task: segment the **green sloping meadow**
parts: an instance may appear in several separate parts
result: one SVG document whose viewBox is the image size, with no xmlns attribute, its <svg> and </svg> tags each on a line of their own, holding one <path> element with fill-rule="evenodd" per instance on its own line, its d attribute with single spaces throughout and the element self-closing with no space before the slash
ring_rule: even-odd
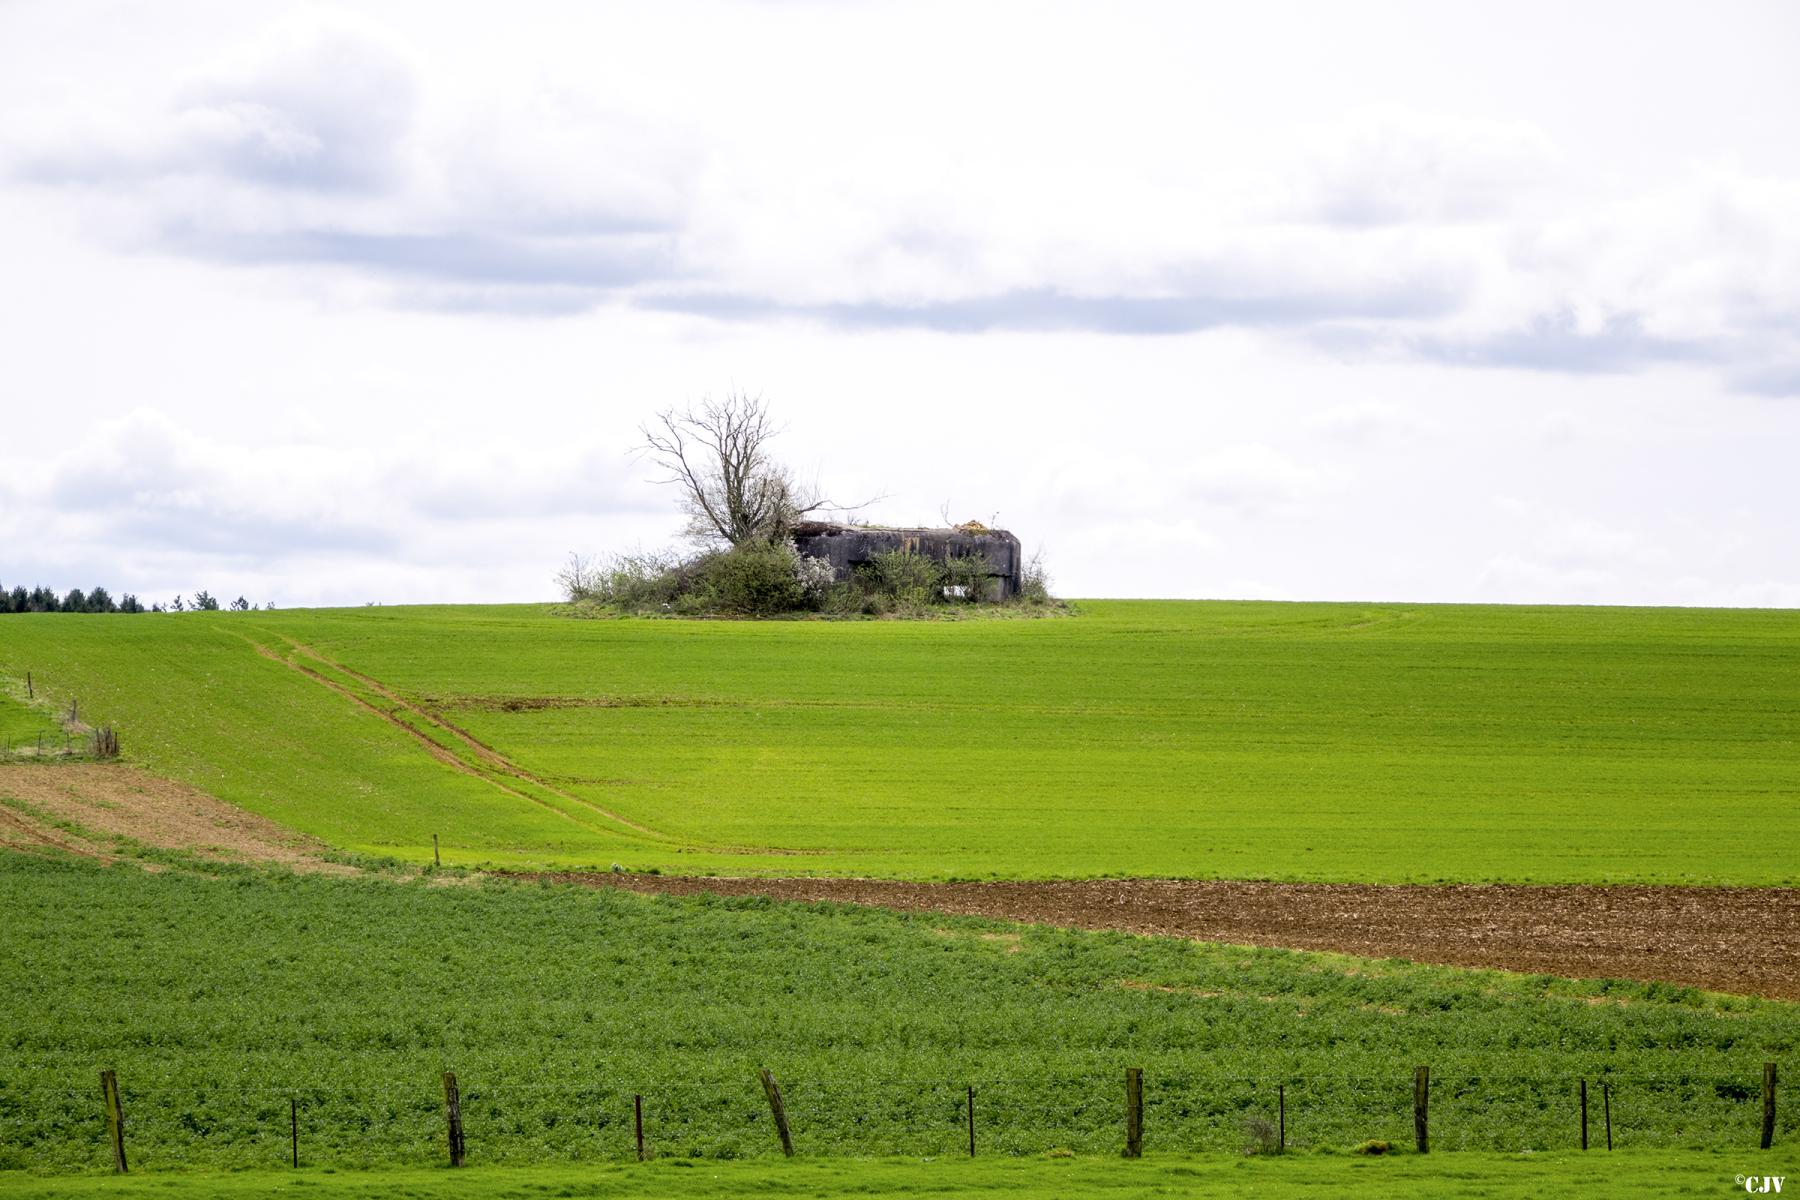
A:
<svg viewBox="0 0 1800 1200">
<path fill-rule="evenodd" d="M 926 878 L 1152 876 L 1401 881 L 1794 883 L 1800 868 L 1800 614 L 1785 611 L 1093 601 L 1071 619 L 902 622 L 575 620 L 534 605 L 129 616 L 19 615 L 0 624 L 0 671 L 82 699 L 83 713 L 118 724 L 128 756 L 349 850 L 421 860 L 439 833 L 451 862 L 727 872 L 809 872 Z"/>
</svg>

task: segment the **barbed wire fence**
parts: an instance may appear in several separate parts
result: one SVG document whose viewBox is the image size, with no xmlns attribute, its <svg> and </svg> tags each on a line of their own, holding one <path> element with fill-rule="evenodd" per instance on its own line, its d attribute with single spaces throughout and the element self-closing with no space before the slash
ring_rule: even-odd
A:
<svg viewBox="0 0 1800 1200">
<path fill-rule="evenodd" d="M 39 732 L 29 736 L 0 736 L 0 762 L 24 762 L 90 760 L 117 756 L 116 735 L 109 728 L 84 733 L 64 730 L 53 732 Z"/>
<path fill-rule="evenodd" d="M 1412 1151 L 1768 1147 L 1797 1133 L 1795 1115 L 1777 1109 L 1777 1065 L 1768 1062 L 1759 1074 L 1609 1074 L 1591 1077 L 1414 1071 L 1410 1076 L 1141 1075 L 1135 1091 L 1127 1073 L 973 1079 L 759 1079 L 756 1074 L 695 1080 L 493 1082 L 457 1077 L 353 1087 L 330 1084 L 246 1086 L 241 1082 L 138 1086 L 108 1070 L 95 1088 L 0 1085 L 0 1165 L 52 1170 L 173 1166 L 370 1166 L 466 1160 L 513 1163 L 675 1157 L 726 1159 L 794 1154 L 916 1157 L 1081 1155 L 1216 1153 L 1278 1153 L 1288 1150 Z"/>
</svg>

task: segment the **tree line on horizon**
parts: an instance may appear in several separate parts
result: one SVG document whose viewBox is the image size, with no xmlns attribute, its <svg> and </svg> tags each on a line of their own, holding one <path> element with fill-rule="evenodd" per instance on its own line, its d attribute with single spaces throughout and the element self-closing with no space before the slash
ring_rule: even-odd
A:
<svg viewBox="0 0 1800 1200">
<path fill-rule="evenodd" d="M 191 600 L 181 595 L 175 596 L 168 604 L 154 603 L 146 607 L 133 593 L 125 593 L 116 600 L 105 587 L 98 587 L 86 592 L 76 587 L 60 597 L 52 590 L 41 585 L 28 590 L 22 586 L 15 586 L 9 591 L 0 585 L 0 614 L 50 612 L 83 613 L 121 613 L 203 611 L 250 611 L 258 607 L 242 596 L 224 605 L 207 591 L 196 592 Z M 263 605 L 266 610 L 274 610 L 273 602 Z"/>
</svg>

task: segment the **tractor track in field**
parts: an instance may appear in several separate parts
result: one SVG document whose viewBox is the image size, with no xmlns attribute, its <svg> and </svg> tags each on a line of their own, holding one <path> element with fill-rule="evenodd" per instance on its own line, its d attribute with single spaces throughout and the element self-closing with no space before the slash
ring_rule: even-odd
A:
<svg viewBox="0 0 1800 1200">
<path fill-rule="evenodd" d="M 334 660 L 307 644 L 277 633 L 295 657 L 284 657 L 252 641 L 258 652 L 343 695 L 412 736 L 442 762 L 456 770 L 481 779 L 507 793 L 533 802 L 574 821 L 568 814 L 480 770 L 395 715 L 297 660 L 302 655 L 367 687 L 374 694 L 465 746 L 488 771 L 536 786 L 565 801 L 595 813 L 639 835 L 666 844 L 676 839 L 561 787 L 520 764 L 451 721 L 434 703 L 413 701 L 379 680 Z M 822 850 L 710 844 L 696 847 L 718 854 L 756 856 L 802 856 L 828 853 Z"/>
<path fill-rule="evenodd" d="M 1634 885 L 1385 885 L 1158 880 L 948 883 L 812 878 L 717 878 L 623 874 L 549 873 L 538 878 L 651 893 L 753 895 L 796 901 L 829 901 L 1089 929 L 1103 929 L 1222 942 L 1584 978 L 1620 978 L 1800 1001 L 1800 888 L 1697 887 Z"/>
<path fill-rule="evenodd" d="M 439 715 L 403 697 L 379 681 L 336 662 L 307 645 L 277 633 L 276 637 L 292 650 L 287 656 L 250 638 L 244 638 L 259 655 L 299 673 L 346 698 L 412 738 L 436 760 L 450 769 L 480 780 L 508 794 L 537 805 L 573 823 L 581 824 L 574 816 L 493 776 L 502 775 L 537 786 L 565 801 L 589 811 L 636 834 L 659 841 L 669 841 L 668 836 L 544 780 Z M 378 696 L 427 723 L 468 748 L 472 756 L 494 774 L 486 774 L 414 726 L 295 658 L 301 655 L 312 659 L 321 665 L 358 681 Z"/>
<path fill-rule="evenodd" d="M 46 846 L 82 857 L 91 858 L 103 857 L 85 845 L 78 845 L 52 832 L 44 823 L 27 819 L 5 806 L 0 806 L 0 846 L 11 849 L 34 850 Z"/>
</svg>

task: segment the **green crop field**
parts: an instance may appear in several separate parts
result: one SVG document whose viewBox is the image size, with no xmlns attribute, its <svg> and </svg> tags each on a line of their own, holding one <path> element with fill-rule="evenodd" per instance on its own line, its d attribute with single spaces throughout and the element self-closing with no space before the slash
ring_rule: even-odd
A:
<svg viewBox="0 0 1800 1200">
<path fill-rule="evenodd" d="M 1791 1059 L 1800 1043 L 1800 1005 L 1708 994 L 1662 984 L 1587 982 L 824 905 L 659 896 L 488 879 L 289 876 L 236 867 L 215 879 L 170 864 L 160 871 L 0 853 L 0 1169 L 99 1170 L 107 1161 L 96 1071 L 118 1070 L 135 1167 L 146 1170 L 274 1167 L 289 1160 L 290 1099 L 297 1101 L 304 1163 L 350 1169 L 442 1161 L 441 1071 L 458 1072 L 472 1164 L 626 1159 L 633 1155 L 632 1095 L 643 1095 L 648 1139 L 660 1157 L 742 1158 L 780 1155 L 755 1069 L 766 1064 L 781 1082 L 801 1155 L 966 1155 L 967 1087 L 975 1088 L 979 1147 L 990 1156 L 1116 1156 L 1122 1141 L 1124 1068 L 1144 1069 L 1147 1155 L 1242 1152 L 1249 1118 L 1273 1119 L 1284 1086 L 1290 1146 L 1342 1152 L 1371 1137 L 1410 1146 L 1412 1067 L 1433 1069 L 1433 1146 L 1445 1150 L 1561 1150 L 1578 1144 L 1577 1080 L 1591 1081 L 1594 1137 L 1600 1139 L 1599 1081 L 1610 1080 L 1613 1130 L 1620 1148 L 1755 1149 L 1763 1061 Z M 1800 1132 L 1800 1109 L 1782 1106 L 1776 1137 L 1784 1147 Z"/>
<path fill-rule="evenodd" d="M 459 1194 L 748 1192 L 790 1186 L 795 1165 L 813 1194 L 1263 1193 L 1540 1194 L 1545 1188 L 1708 1194 L 1773 1157 L 1755 1157 L 1761 1066 L 1800 1045 L 1800 1007 L 1653 984 L 1586 982 L 772 901 L 662 898 L 444 874 L 300 877 L 150 854 L 159 871 L 0 853 L 0 1193 L 83 1195 L 107 1160 L 94 1073 L 120 1072 L 134 1164 L 164 1195 L 286 1188 L 290 1112 L 299 1114 L 305 1189 L 443 1191 L 440 1072 L 459 1073 L 472 1163 Z M 533 606 L 120 616 L 12 615 L 0 623 L 0 717 L 36 728 L 77 697 L 85 720 L 117 725 L 128 758 L 360 855 L 427 862 L 437 833 L 449 864 L 942 877 L 1141 876 L 1791 883 L 1800 846 L 1800 620 L 1781 612 L 1098 602 L 1067 619 L 937 622 L 573 620 Z M 1410 1144 L 1412 1067 L 1433 1068 L 1433 1145 L 1469 1156 L 1370 1162 L 1345 1152 L 1368 1138 Z M 1608 1089 L 1623 1168 L 1603 1173 L 1574 1153 L 1579 1079 Z M 1124 1067 L 1145 1069 L 1148 1161 L 1119 1167 Z M 783 1082 L 805 1164 L 782 1164 L 754 1070 L 766 1063 Z M 1283 1096 L 1294 1157 L 1234 1165 Z M 654 1164 L 630 1164 L 632 1095 L 642 1094 Z M 983 1158 L 963 1162 L 971 1086 Z M 29 669 L 41 703 L 12 696 Z M 1777 1147 L 1800 1130 L 1784 1104 Z"/>
<path fill-rule="evenodd" d="M 418 1200 L 509 1200 L 577 1196 L 605 1200 L 701 1200 L 778 1195 L 935 1200 L 996 1196 L 1034 1200 L 1081 1195 L 1123 1200 L 1176 1195 L 1194 1200 L 1333 1198 L 1355 1193 L 1405 1200 L 1534 1200 L 1547 1195 L 1577 1195 L 1594 1200 L 1709 1197 L 1742 1193 L 1741 1177 L 1796 1173 L 1790 1156 L 1665 1151 L 1624 1154 L 1459 1155 L 1455 1161 L 1411 1156 L 1387 1158 L 1174 1159 L 1124 1163 L 1091 1159 L 936 1161 L 846 1160 L 696 1164 L 690 1161 L 524 1168 L 406 1169 L 375 1172 L 292 1170 L 116 1178 L 87 1176 L 51 1178 L 0 1173 L 0 1195 L 48 1200 L 141 1200 L 176 1197 L 282 1200 L 298 1195 L 320 1200 L 392 1196 Z"/>
<path fill-rule="evenodd" d="M 1793 612 L 1117 601 L 1084 603 L 1074 619 L 942 622 L 573 620 L 530 606 L 117 616 L 19 615 L 0 623 L 0 670 L 119 727 L 127 756 L 350 851 L 423 861 L 437 832 L 452 863 L 970 878 L 1128 875 L 1392 881 L 1473 880 L 1791 884 L 1800 874 L 1800 615 Z"/>
</svg>

